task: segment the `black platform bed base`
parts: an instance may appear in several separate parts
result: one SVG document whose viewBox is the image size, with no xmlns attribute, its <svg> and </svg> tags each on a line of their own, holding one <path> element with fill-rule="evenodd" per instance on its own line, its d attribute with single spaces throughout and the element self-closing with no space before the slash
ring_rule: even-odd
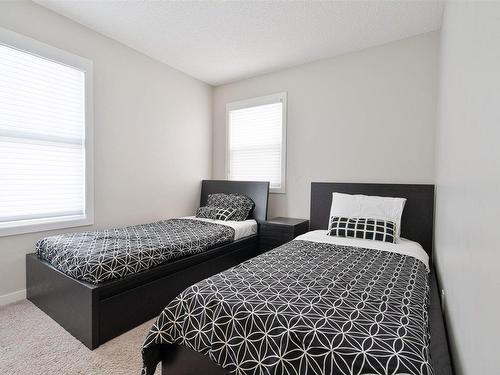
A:
<svg viewBox="0 0 500 375">
<path fill-rule="evenodd" d="M 28 254 L 26 258 L 27 276 L 27 298 L 38 307 L 89 348 L 93 349 L 115 337 L 158 315 L 168 303 L 187 287 L 212 275 L 238 264 L 256 255 L 258 248 L 258 236 L 254 235 L 195 255 L 180 259 L 128 277 L 96 285 L 77 280 L 61 272 L 46 262 L 41 260 L 34 254 Z"/>
</svg>

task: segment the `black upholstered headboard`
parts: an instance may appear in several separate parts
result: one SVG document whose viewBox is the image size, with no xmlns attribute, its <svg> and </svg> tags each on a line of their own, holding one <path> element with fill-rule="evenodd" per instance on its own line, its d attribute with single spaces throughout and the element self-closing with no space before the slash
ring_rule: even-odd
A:
<svg viewBox="0 0 500 375">
<path fill-rule="evenodd" d="M 402 217 L 401 230 L 401 236 L 419 243 L 431 257 L 433 245 L 434 211 L 434 185 L 414 184 L 383 184 L 361 183 L 343 183 L 311 182 L 310 230 L 327 229 L 328 225 L 333 192 L 352 194 L 358 194 L 389 197 L 402 197 L 407 199 Z"/>
<path fill-rule="evenodd" d="M 202 180 L 200 206 L 206 205 L 209 194 L 218 193 L 238 193 L 246 195 L 254 201 L 255 207 L 250 218 L 253 218 L 259 222 L 267 220 L 267 214 L 269 190 L 269 182 L 243 181 L 211 180 Z"/>
</svg>

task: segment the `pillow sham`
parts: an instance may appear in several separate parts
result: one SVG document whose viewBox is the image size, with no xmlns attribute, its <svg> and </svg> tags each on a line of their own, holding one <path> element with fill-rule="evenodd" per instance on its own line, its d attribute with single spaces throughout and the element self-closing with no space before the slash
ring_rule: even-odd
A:
<svg viewBox="0 0 500 375">
<path fill-rule="evenodd" d="M 203 206 L 197 209 L 195 217 L 199 218 L 215 219 L 215 214 L 218 208 L 217 207 L 213 207 Z"/>
<path fill-rule="evenodd" d="M 235 209 L 236 211 L 231 220 L 240 221 L 246 220 L 252 211 L 254 207 L 254 202 L 248 197 L 242 194 L 234 193 L 217 193 L 213 194 L 209 194 L 207 201 L 207 206 L 212 207 L 216 207 L 228 209 Z"/>
<path fill-rule="evenodd" d="M 350 218 L 333 216 L 330 220 L 328 233 L 327 234 L 331 236 L 344 237 L 373 240 L 394 243 L 396 242 L 396 224 L 391 221 L 368 218 Z"/>
<path fill-rule="evenodd" d="M 339 193 L 332 193 L 332 203 L 330 213 L 330 217 L 365 218 L 369 218 L 389 221 L 393 222 L 396 226 L 395 230 L 397 239 L 400 235 L 401 231 L 401 219 L 406 201 L 406 198 L 400 198 L 360 195 L 355 195 Z"/>
<path fill-rule="evenodd" d="M 233 217 L 236 212 L 236 209 L 204 206 L 197 209 L 196 216 L 198 218 L 203 218 L 219 220 L 226 221 L 230 220 L 234 220 Z"/>
</svg>

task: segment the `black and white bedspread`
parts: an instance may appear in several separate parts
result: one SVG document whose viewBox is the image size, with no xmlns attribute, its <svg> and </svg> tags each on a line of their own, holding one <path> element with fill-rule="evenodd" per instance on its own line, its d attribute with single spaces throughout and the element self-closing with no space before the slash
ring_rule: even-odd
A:
<svg viewBox="0 0 500 375">
<path fill-rule="evenodd" d="M 59 270 L 72 277 L 92 283 L 98 283 L 122 277 L 145 270 L 177 258 L 202 252 L 206 250 L 232 241 L 235 233 L 234 229 L 228 226 L 196 220 L 182 219 L 171 219 L 153 223 L 114 229 L 64 234 L 45 238 L 37 242 L 36 249 L 39 258 L 47 261 Z"/>
<path fill-rule="evenodd" d="M 233 374 L 267 374 L 271 375 L 314 374 L 433 374 L 429 353 L 428 305 L 429 301 L 428 273 L 424 264 L 413 257 L 385 251 L 296 240 L 191 286 L 183 292 L 164 309 L 146 339 L 143 348 L 144 374 L 153 374 L 163 345 L 175 344 L 184 345 L 207 356 Z"/>
</svg>

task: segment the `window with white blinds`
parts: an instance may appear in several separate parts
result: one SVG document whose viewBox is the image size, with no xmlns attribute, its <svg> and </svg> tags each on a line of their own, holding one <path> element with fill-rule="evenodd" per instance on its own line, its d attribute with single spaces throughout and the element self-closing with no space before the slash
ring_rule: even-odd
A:
<svg viewBox="0 0 500 375">
<path fill-rule="evenodd" d="M 0 35 L 0 235 L 5 235 L 88 224 L 92 223 L 90 144 L 88 137 L 91 116 L 90 86 L 92 64 L 87 60 L 3 29 Z"/>
<path fill-rule="evenodd" d="M 270 181 L 270 192 L 285 193 L 286 139 L 286 92 L 273 95 L 227 104 L 227 155 L 226 176 L 229 180 L 264 181 Z"/>
</svg>

